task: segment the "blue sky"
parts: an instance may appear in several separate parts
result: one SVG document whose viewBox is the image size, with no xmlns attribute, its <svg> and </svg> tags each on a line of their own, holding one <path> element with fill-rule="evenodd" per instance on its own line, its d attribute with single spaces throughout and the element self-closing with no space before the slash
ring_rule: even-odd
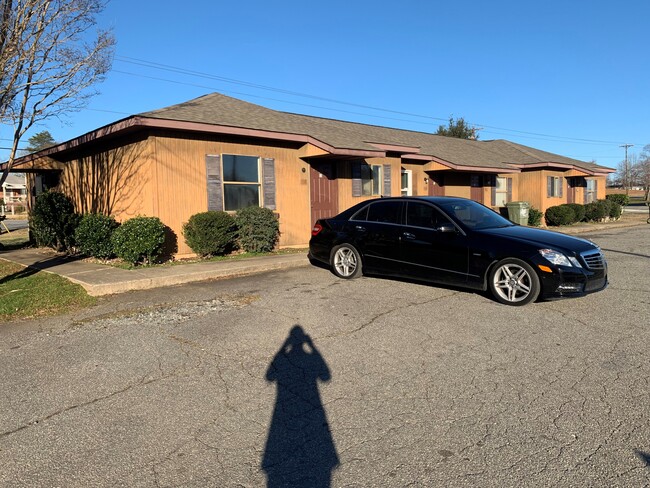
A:
<svg viewBox="0 0 650 488">
<path fill-rule="evenodd" d="M 132 114 L 167 106 L 216 91 L 278 110 L 414 130 L 434 132 L 452 115 L 483 128 L 478 135 L 483 140 L 503 138 L 578 159 L 615 167 L 624 157 L 623 143 L 633 143 L 632 153 L 650 143 L 650 47 L 647 36 L 650 3 L 641 0 L 487 1 L 402 0 L 398 2 L 359 0 L 312 2 L 290 0 L 225 2 L 217 1 L 111 0 L 99 20 L 102 26 L 113 27 L 117 42 L 113 69 L 86 110 L 72 115 L 66 126 L 52 120 L 31 132 L 47 129 L 57 141 L 67 140 Z M 3 127 L 0 138 L 9 137 Z"/>
</svg>

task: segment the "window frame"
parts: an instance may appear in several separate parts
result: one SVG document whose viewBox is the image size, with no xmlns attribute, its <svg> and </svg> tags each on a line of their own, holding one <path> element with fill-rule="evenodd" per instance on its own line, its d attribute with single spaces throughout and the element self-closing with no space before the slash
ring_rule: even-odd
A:
<svg viewBox="0 0 650 488">
<path fill-rule="evenodd" d="M 222 179 L 221 183 L 223 199 L 223 208 L 225 212 L 233 213 L 245 207 L 232 209 L 227 208 L 227 195 L 226 188 L 228 187 L 245 186 L 255 186 L 257 189 L 257 206 L 263 206 L 263 189 L 262 182 L 263 178 L 262 173 L 262 157 L 242 154 L 222 153 L 221 156 L 221 169 Z M 256 159 L 257 169 L 257 181 L 234 181 L 226 180 L 225 165 L 225 161 L 227 157 L 238 157 Z"/>
<path fill-rule="evenodd" d="M 563 194 L 563 178 L 560 176 L 548 176 L 547 185 L 547 197 L 552 198 L 562 198 Z"/>
<path fill-rule="evenodd" d="M 363 164 L 360 166 L 361 192 L 361 196 L 382 196 L 382 184 L 383 168 L 381 164 Z"/>
</svg>

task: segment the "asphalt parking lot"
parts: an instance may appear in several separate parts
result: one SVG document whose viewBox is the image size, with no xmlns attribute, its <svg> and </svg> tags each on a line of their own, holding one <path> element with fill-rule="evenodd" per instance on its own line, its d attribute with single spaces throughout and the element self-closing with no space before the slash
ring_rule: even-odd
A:
<svg viewBox="0 0 650 488">
<path fill-rule="evenodd" d="M 523 308 L 501 306 L 484 294 L 369 277 L 344 282 L 321 268 L 308 267 L 242 278 L 106 297 L 94 308 L 75 315 L 0 325 L 0 487 L 27 487 L 324 486 L 347 487 L 386 486 L 558 486 L 647 486 L 650 482 L 650 327 L 650 228 L 646 226 L 588 235 L 603 248 L 609 263 L 611 284 L 607 290 L 581 299 L 536 303 Z"/>
</svg>

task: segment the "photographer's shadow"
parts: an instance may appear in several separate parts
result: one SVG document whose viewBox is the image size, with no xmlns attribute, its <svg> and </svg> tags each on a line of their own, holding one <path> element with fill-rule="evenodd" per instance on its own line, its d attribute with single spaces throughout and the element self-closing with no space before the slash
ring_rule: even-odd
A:
<svg viewBox="0 0 650 488">
<path fill-rule="evenodd" d="M 337 452 L 320 396 L 317 381 L 328 382 L 331 377 L 329 368 L 310 338 L 298 324 L 292 328 L 288 337 L 272 361 L 266 373 L 267 382 L 277 382 L 277 396 L 262 462 L 262 469 L 266 472 L 269 488 L 284 487 L 295 487 L 326 488 L 330 486 L 332 472 L 339 463 Z"/>
</svg>

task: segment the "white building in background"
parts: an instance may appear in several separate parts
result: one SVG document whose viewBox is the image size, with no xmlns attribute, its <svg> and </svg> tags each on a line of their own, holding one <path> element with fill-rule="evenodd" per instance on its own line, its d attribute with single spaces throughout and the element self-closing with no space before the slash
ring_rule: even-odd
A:
<svg viewBox="0 0 650 488">
<path fill-rule="evenodd" d="M 4 207 L 0 209 L 0 213 L 12 214 L 26 212 L 27 200 L 26 175 L 22 173 L 10 173 L 5 181 L 2 185 L 2 192 L 0 196 L 4 203 Z"/>
</svg>

